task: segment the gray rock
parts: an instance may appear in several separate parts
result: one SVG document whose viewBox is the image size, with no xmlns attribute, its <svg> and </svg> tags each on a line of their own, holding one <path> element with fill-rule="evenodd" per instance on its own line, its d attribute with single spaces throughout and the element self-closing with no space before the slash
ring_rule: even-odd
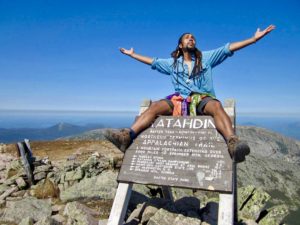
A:
<svg viewBox="0 0 300 225">
<path fill-rule="evenodd" d="M 37 181 L 39 181 L 45 178 L 46 178 L 47 175 L 46 172 L 43 171 L 43 172 L 36 173 L 34 176 L 34 180 Z"/>
<path fill-rule="evenodd" d="M 23 219 L 22 219 L 20 223 L 18 224 L 21 225 L 33 225 L 34 223 L 33 219 L 31 217 L 27 217 Z"/>
<path fill-rule="evenodd" d="M 175 218 L 175 219 L 172 225 L 199 225 L 201 224 L 201 220 L 196 218 L 188 217 L 184 216 L 180 214 Z"/>
<path fill-rule="evenodd" d="M 245 225 L 257 225 L 259 224 L 252 220 L 245 220 L 245 222 L 244 220 L 242 224 Z"/>
<path fill-rule="evenodd" d="M 261 187 L 272 196 L 271 203 L 276 205 L 280 201 L 294 208 L 299 208 L 300 202 L 299 194 L 300 192 L 300 159 L 299 155 L 300 149 L 300 141 L 285 137 L 279 134 L 262 128 L 246 126 L 238 127 L 237 131 L 241 139 L 246 141 L 249 143 L 251 150 L 251 154 L 249 155 L 244 163 L 238 164 L 238 181 L 241 186 L 253 185 L 256 187 Z M 297 216 L 298 212 L 294 211 L 290 212 L 299 220 Z"/>
<path fill-rule="evenodd" d="M 93 225 L 98 225 L 98 220 L 93 217 L 93 216 L 98 213 L 89 208 L 77 202 L 71 202 L 67 204 L 64 211 L 64 215 L 67 216 L 68 216 L 68 224 Z"/>
<path fill-rule="evenodd" d="M 8 189 L 3 193 L 1 194 L 0 199 L 0 200 L 4 200 L 5 199 L 9 196 L 14 192 L 18 191 L 19 190 L 18 187 L 14 186 L 16 187 L 12 187 Z"/>
<path fill-rule="evenodd" d="M 238 208 L 240 208 L 244 205 L 242 204 L 246 204 L 247 199 L 248 201 L 249 196 L 253 195 L 254 191 L 255 193 L 255 187 L 253 185 L 249 185 L 245 187 L 238 188 Z"/>
<path fill-rule="evenodd" d="M 73 171 L 66 172 L 65 177 L 65 181 L 71 181 L 78 180 L 82 179 L 84 175 L 83 170 L 79 167 L 78 167 Z"/>
<path fill-rule="evenodd" d="M 78 183 L 66 189 L 60 193 L 60 198 L 63 202 L 67 202 L 81 199 L 86 198 L 110 199 L 113 199 L 115 195 L 117 184 L 116 180 L 117 176 L 117 173 L 110 171 L 104 171 L 106 172 L 102 172 L 99 176 L 90 178 L 86 178 L 82 180 Z"/>
<path fill-rule="evenodd" d="M 26 191 L 27 190 L 22 190 L 15 192 L 10 195 L 13 197 L 23 197 L 25 195 Z"/>
<path fill-rule="evenodd" d="M 282 224 L 284 218 L 288 215 L 289 211 L 287 206 L 285 205 L 278 205 L 280 206 L 275 206 L 267 210 L 268 212 L 266 216 L 262 218 L 259 222 L 260 225 L 275 225 Z"/>
<path fill-rule="evenodd" d="M 6 201 L 4 200 L 0 200 L 0 208 L 2 208 L 6 205 Z M 1 212 L 0 214 L 1 216 Z"/>
<path fill-rule="evenodd" d="M 43 165 L 35 167 L 33 173 L 34 175 L 39 173 L 42 172 L 47 172 L 51 171 L 52 167 L 52 165 Z"/>
<path fill-rule="evenodd" d="M 27 185 L 23 178 L 21 177 L 20 177 L 15 180 L 17 184 L 17 186 L 20 188 L 18 189 L 22 189 L 26 187 Z"/>
<path fill-rule="evenodd" d="M 108 219 L 102 219 L 101 221 L 100 219 L 98 225 L 107 225 L 108 221 Z"/>
<path fill-rule="evenodd" d="M 82 170 L 84 171 L 85 177 L 91 177 L 99 175 L 103 170 L 109 168 L 109 161 L 107 160 L 102 160 L 97 157 L 98 156 L 92 155 L 81 165 Z"/>
<path fill-rule="evenodd" d="M 173 224 L 178 214 L 172 213 L 162 208 L 158 210 L 153 217 L 152 216 L 147 224 L 148 225 L 168 225 Z"/>
<path fill-rule="evenodd" d="M 152 216 L 147 224 L 148 225 L 171 225 L 169 224 L 178 225 L 200 225 L 202 221 L 196 218 L 187 217 L 181 214 L 178 214 L 170 212 L 162 208 L 156 212 L 154 216 Z"/>
<path fill-rule="evenodd" d="M 239 214 L 241 217 L 242 218 L 254 220 L 256 221 L 258 218 L 260 214 L 265 208 L 266 204 L 269 201 L 270 197 L 271 196 L 260 188 L 256 188 L 249 197 L 247 201 L 243 203 L 241 207 L 240 208 Z M 243 188 L 242 191 L 239 192 L 241 196 L 241 198 L 245 198 L 247 197 L 243 197 L 241 193 L 243 193 Z M 245 192 L 248 194 L 248 191 Z"/>
<path fill-rule="evenodd" d="M 66 220 L 62 215 L 58 214 L 51 216 L 53 222 L 55 222 L 55 224 L 59 225 L 63 225 Z"/>
<path fill-rule="evenodd" d="M 126 221 L 126 225 L 127 224 L 133 223 L 133 221 L 139 221 L 142 215 L 146 203 L 142 203 L 144 204 L 139 204 L 135 210 L 134 208 L 134 210 L 129 216 Z"/>
<path fill-rule="evenodd" d="M 142 216 L 141 221 L 142 224 L 146 224 L 150 219 L 151 217 L 155 215 L 155 214 L 159 209 L 157 207 L 150 205 L 146 207 L 144 211 Z"/>
<path fill-rule="evenodd" d="M 6 190 L 10 189 L 10 186 L 6 185 L 7 184 L 3 184 L 1 185 L 0 186 L 0 195 L 6 191 Z"/>
<path fill-rule="evenodd" d="M 35 221 L 37 221 L 43 218 L 51 215 L 51 205 L 49 201 L 44 200 L 40 200 L 33 197 L 27 197 L 23 199 L 18 201 L 7 201 L 6 207 L 1 219 L 3 221 L 18 223 L 20 223 L 23 218 L 30 217 Z"/>
<path fill-rule="evenodd" d="M 51 207 L 52 211 L 53 212 L 58 213 L 58 212 L 63 210 L 65 206 L 66 205 L 54 205 Z"/>
<path fill-rule="evenodd" d="M 7 177 L 7 179 L 12 177 L 13 176 L 21 174 L 25 173 L 24 172 L 24 170 L 22 164 L 20 160 L 15 160 L 11 161 L 7 168 L 6 179 Z"/>
<path fill-rule="evenodd" d="M 45 217 L 44 217 L 41 219 L 36 223 L 33 225 L 59 225 L 49 216 Z"/>
<path fill-rule="evenodd" d="M 184 197 L 189 197 L 193 196 L 193 190 L 191 189 L 176 188 L 172 188 L 172 193 L 174 200 L 175 201 Z"/>
</svg>

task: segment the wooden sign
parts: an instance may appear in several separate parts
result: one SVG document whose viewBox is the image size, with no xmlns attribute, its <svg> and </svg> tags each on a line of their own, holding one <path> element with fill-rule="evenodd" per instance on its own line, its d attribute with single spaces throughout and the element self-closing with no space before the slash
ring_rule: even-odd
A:
<svg viewBox="0 0 300 225">
<path fill-rule="evenodd" d="M 164 116 L 159 116 L 151 127 L 143 131 L 125 153 L 123 163 L 118 178 L 118 182 L 128 182 L 190 188 L 219 191 L 224 192 L 232 192 L 232 161 L 229 155 L 225 141 L 216 129 L 213 118 L 209 116 L 180 117 Z"/>
</svg>

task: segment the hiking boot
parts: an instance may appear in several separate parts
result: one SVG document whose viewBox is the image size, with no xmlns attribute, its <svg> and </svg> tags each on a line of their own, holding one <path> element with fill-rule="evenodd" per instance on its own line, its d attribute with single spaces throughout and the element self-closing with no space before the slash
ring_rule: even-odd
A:
<svg viewBox="0 0 300 225">
<path fill-rule="evenodd" d="M 250 149 L 247 143 L 243 141 L 240 141 L 237 136 L 232 136 L 227 140 L 228 150 L 232 159 L 237 163 L 239 163 L 245 161 L 245 156 L 249 154 L 250 153 Z"/>
<path fill-rule="evenodd" d="M 125 129 L 117 130 L 107 129 L 105 133 L 104 134 L 105 138 L 113 144 L 124 153 L 131 143 L 132 142 L 130 136 L 130 131 L 129 129 Z"/>
</svg>

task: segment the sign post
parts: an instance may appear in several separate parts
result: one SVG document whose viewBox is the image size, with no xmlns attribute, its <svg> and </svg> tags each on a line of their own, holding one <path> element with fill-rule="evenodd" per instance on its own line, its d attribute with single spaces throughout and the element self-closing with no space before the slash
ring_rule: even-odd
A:
<svg viewBox="0 0 300 225">
<path fill-rule="evenodd" d="M 235 165 L 229 155 L 226 142 L 216 129 L 213 118 L 209 116 L 195 116 L 183 117 L 161 116 L 155 120 L 152 126 L 145 130 L 137 137 L 132 145 L 127 150 L 118 177 L 119 185 L 108 222 L 108 225 L 118 225 L 122 224 L 131 192 L 132 183 L 161 185 L 165 191 L 170 187 L 180 187 L 221 192 L 220 196 L 218 224 L 225 225 L 233 225 L 235 201 L 234 195 L 236 182 L 235 177 Z M 226 101 L 225 108 L 235 126 L 234 101 Z"/>
</svg>

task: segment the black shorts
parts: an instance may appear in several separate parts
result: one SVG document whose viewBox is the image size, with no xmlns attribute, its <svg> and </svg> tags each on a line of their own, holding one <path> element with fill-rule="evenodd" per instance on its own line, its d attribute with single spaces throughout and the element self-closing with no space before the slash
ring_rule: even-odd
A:
<svg viewBox="0 0 300 225">
<path fill-rule="evenodd" d="M 200 103 L 197 107 L 197 115 L 205 115 L 203 111 L 206 104 L 210 101 L 214 100 L 219 101 L 218 99 L 215 99 L 211 97 L 208 96 L 204 98 L 200 101 Z M 173 112 L 174 106 L 171 100 L 167 99 L 161 99 L 162 101 L 166 101 L 171 108 Z"/>
</svg>

